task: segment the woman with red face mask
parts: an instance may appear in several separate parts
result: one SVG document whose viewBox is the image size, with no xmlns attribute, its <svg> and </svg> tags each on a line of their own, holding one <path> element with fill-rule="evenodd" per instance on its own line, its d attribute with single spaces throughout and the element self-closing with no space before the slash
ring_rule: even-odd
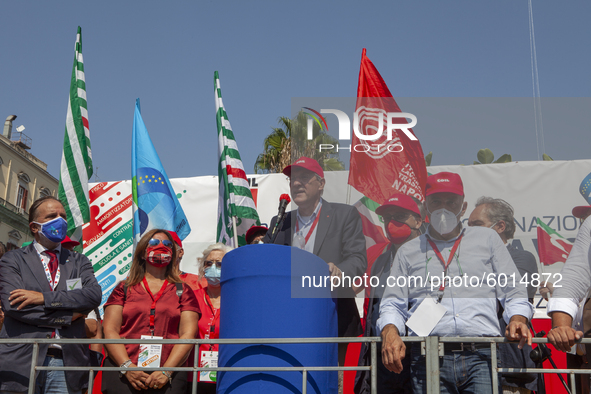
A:
<svg viewBox="0 0 591 394">
<path fill-rule="evenodd" d="M 147 232 L 137 244 L 128 278 L 114 289 L 106 304 L 103 326 L 105 339 L 194 339 L 201 313 L 193 291 L 179 279 L 178 266 L 172 263 L 177 258 L 171 235 L 167 231 L 155 229 Z M 186 372 L 154 371 L 150 368 L 186 366 L 186 358 L 192 348 L 191 344 L 159 345 L 147 344 L 106 344 L 109 357 L 103 366 L 114 366 L 128 368 L 141 367 L 146 371 L 103 372 L 103 393 L 135 393 L 145 389 L 149 393 L 184 393 L 186 389 Z"/>
</svg>

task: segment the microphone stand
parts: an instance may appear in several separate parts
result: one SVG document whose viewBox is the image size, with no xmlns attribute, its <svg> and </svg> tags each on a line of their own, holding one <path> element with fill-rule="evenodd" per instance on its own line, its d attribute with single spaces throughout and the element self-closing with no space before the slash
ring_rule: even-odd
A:
<svg viewBox="0 0 591 394">
<path fill-rule="evenodd" d="M 272 230 L 269 243 L 273 244 L 274 243 L 277 236 L 278 236 L 279 230 L 282 226 L 286 216 L 287 212 L 284 211 L 283 214 L 277 217 L 277 221 L 274 228 Z"/>
<path fill-rule="evenodd" d="M 545 343 L 538 343 L 536 348 L 531 351 L 530 356 L 531 360 L 536 364 L 536 368 L 543 368 L 543 361 L 548 360 L 554 369 L 558 369 L 552 357 L 552 353 Z M 538 394 L 546 394 L 544 377 L 544 373 L 538 373 Z M 541 331 L 537 334 L 529 321 L 528 326 L 533 333 L 535 337 L 541 338 L 546 335 L 546 331 Z M 561 374 L 557 374 L 567 393 L 572 394 L 566 382 Z"/>
</svg>

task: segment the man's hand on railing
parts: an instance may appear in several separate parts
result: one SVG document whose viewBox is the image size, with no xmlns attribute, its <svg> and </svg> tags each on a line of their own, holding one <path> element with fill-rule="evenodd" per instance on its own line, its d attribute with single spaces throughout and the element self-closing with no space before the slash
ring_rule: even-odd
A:
<svg viewBox="0 0 591 394">
<path fill-rule="evenodd" d="M 547 335 L 550 344 L 551 344 L 558 350 L 565 352 L 570 351 L 576 340 L 578 340 L 583 337 L 583 331 L 576 331 L 572 326 L 572 318 L 568 313 L 557 311 L 551 313 L 552 321 L 552 328 Z"/>
<path fill-rule="evenodd" d="M 402 361 L 405 357 L 406 347 L 400 336 L 396 327 L 392 324 L 389 324 L 384 327 L 381 334 L 382 340 L 382 360 L 384 365 L 387 369 L 396 373 L 399 373 L 403 371 Z"/>
<path fill-rule="evenodd" d="M 527 318 L 523 316 L 517 315 L 513 315 L 510 320 L 505 332 L 505 336 L 507 339 L 512 341 L 519 340 L 518 348 L 522 349 L 526 341 L 531 347 L 532 341 L 532 335 L 527 325 Z"/>
</svg>

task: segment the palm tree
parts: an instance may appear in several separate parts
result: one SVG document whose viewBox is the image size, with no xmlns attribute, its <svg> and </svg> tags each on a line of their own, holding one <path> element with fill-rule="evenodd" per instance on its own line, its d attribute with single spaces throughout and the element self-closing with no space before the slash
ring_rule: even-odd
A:
<svg viewBox="0 0 591 394">
<path fill-rule="evenodd" d="M 292 159 L 298 158 L 304 156 L 314 158 L 327 171 L 344 170 L 344 165 L 338 158 L 338 153 L 334 152 L 324 151 L 320 152 L 318 148 L 319 144 L 330 144 L 334 146 L 338 146 L 338 140 L 329 135 L 316 124 L 313 126 L 313 140 L 307 140 L 307 116 L 304 112 L 300 111 L 294 120 L 287 117 L 280 117 L 278 121 L 279 127 L 272 128 L 272 133 L 266 137 L 263 144 L 265 150 L 256 158 L 254 169 L 255 173 L 279 173 L 288 165 L 292 163 Z"/>
</svg>

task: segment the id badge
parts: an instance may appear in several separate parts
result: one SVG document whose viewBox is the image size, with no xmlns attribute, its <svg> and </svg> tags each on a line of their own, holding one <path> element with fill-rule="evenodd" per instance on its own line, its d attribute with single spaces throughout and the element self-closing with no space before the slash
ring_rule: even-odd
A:
<svg viewBox="0 0 591 394">
<path fill-rule="evenodd" d="M 406 326 L 418 336 L 428 336 L 439 322 L 448 310 L 444 306 L 437 302 L 432 297 L 428 297 L 423 299 L 407 321 Z"/>
<path fill-rule="evenodd" d="M 67 289 L 68 291 L 78 289 L 82 289 L 82 282 L 81 278 L 76 278 L 74 279 L 69 279 L 66 281 Z"/>
<path fill-rule="evenodd" d="M 162 351 L 162 344 L 140 344 L 138 360 L 137 366 L 143 368 L 159 368 L 161 363 Z M 163 339 L 163 337 L 152 336 L 148 335 L 142 335 L 140 339 Z"/>
<path fill-rule="evenodd" d="M 199 367 L 212 368 L 216 368 L 218 365 L 218 351 L 201 351 L 200 363 Z M 217 371 L 199 371 L 199 381 L 204 382 L 216 382 L 217 375 Z"/>
</svg>

